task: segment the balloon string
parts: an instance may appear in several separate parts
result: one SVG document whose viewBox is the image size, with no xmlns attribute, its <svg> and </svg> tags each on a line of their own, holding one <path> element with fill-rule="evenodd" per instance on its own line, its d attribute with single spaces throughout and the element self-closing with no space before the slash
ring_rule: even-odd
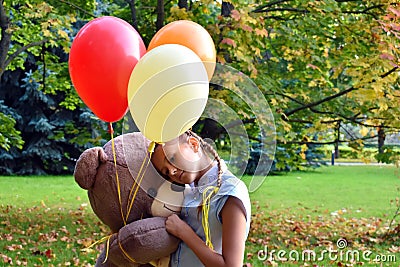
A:
<svg viewBox="0 0 400 267">
<path fill-rule="evenodd" d="M 110 235 L 107 240 L 106 251 L 106 253 L 104 261 L 103 260 L 102 264 L 106 263 L 107 259 L 108 259 L 109 251 L 109 246 L 111 235 Z"/>
<path fill-rule="evenodd" d="M 137 193 L 143 178 L 146 170 L 150 162 L 152 154 L 154 151 L 155 146 L 155 142 L 151 142 L 149 145 L 148 149 L 149 155 L 145 157 L 139 170 L 137 177 L 137 183 L 134 183 L 129 194 L 130 204 L 128 204 L 127 211 L 126 219 L 127 221 L 136 197 Z M 133 191 L 133 197 L 131 198 L 132 194 Z M 144 167 L 145 163 L 147 165 Z"/>
<path fill-rule="evenodd" d="M 211 234 L 209 226 L 209 214 L 210 204 L 212 196 L 218 192 L 219 188 L 214 186 L 209 186 L 203 191 L 202 200 L 203 198 L 202 217 L 202 224 L 205 236 L 205 241 L 207 246 L 213 249 L 213 245 L 211 239 Z"/>
<path fill-rule="evenodd" d="M 137 263 L 123 248 L 121 243 L 118 239 L 118 244 L 125 257 L 129 259 L 132 263 Z"/>
<path fill-rule="evenodd" d="M 123 220 L 124 225 L 126 225 L 126 220 L 123 213 L 122 206 L 121 191 L 118 173 L 117 169 L 116 154 L 114 139 L 113 134 L 114 132 L 111 121 L 109 124 L 109 130 L 111 137 L 112 144 L 112 148 L 114 163 L 115 170 L 116 176 L 116 180 L 118 196 L 119 204 L 120 208 L 121 216 Z"/>
</svg>

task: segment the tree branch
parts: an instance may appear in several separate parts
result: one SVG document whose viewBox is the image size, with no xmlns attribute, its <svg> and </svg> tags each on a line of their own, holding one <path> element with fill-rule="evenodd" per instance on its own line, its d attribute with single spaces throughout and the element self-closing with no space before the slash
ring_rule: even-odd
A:
<svg viewBox="0 0 400 267">
<path fill-rule="evenodd" d="M 317 145 L 327 145 L 331 144 L 342 143 L 353 142 L 357 140 L 366 140 L 375 138 L 378 136 L 369 136 L 365 137 L 352 139 L 328 141 L 324 142 L 308 141 L 291 141 L 281 142 L 277 141 L 278 144 L 297 144 L 301 145 L 305 144 L 310 145 L 310 144 Z"/>
<path fill-rule="evenodd" d="M 352 2 L 360 2 L 360 0 L 335 0 L 335 2 L 341 3 Z"/>
<path fill-rule="evenodd" d="M 349 88 L 344 90 L 338 93 L 325 98 L 318 101 L 301 106 L 290 111 L 285 113 L 286 118 L 287 117 L 299 111 L 316 106 L 329 101 L 336 98 L 346 94 L 357 89 L 358 88 L 352 87 Z"/>
<path fill-rule="evenodd" d="M 303 13 L 309 13 L 309 11 L 305 9 L 290 8 L 288 7 L 286 8 L 275 8 L 267 9 L 259 11 L 252 11 L 255 13 L 266 13 L 276 11 L 287 11 Z"/>
<path fill-rule="evenodd" d="M 95 18 L 97 17 L 93 14 L 80 7 L 75 4 L 65 0 L 57 0 L 60 2 L 70 6 L 81 11 L 87 15 L 91 17 Z"/>
<path fill-rule="evenodd" d="M 343 11 L 343 13 L 350 14 L 370 14 L 367 12 L 373 9 L 380 8 L 384 7 L 384 5 L 380 4 L 382 5 L 377 5 L 366 8 L 364 10 L 348 11 Z"/>
<path fill-rule="evenodd" d="M 358 88 L 352 87 L 349 88 L 344 90 L 336 94 L 332 95 L 320 100 L 301 106 L 294 109 L 285 113 L 284 112 L 284 116 L 288 117 L 293 114 L 297 112 L 308 108 L 313 108 L 311 107 L 317 106 L 325 102 L 327 102 L 331 100 L 346 94 L 357 89 Z M 399 67 L 396 66 L 389 71 L 379 76 L 382 78 L 384 78 L 388 76 L 397 70 Z"/>
<path fill-rule="evenodd" d="M 20 54 L 30 48 L 36 46 L 40 46 L 47 42 L 49 40 L 45 39 L 44 40 L 36 42 L 31 43 L 18 49 L 18 50 L 8 57 L 6 61 L 5 62 L 5 67 L 8 66 L 11 62 L 13 60 Z"/>
<path fill-rule="evenodd" d="M 280 4 L 286 2 L 290 2 L 290 0 L 276 0 L 278 1 L 271 2 L 266 4 L 259 7 L 252 11 L 256 13 L 263 12 L 262 10 L 266 8 L 271 7 L 275 5 Z"/>
<path fill-rule="evenodd" d="M 8 16 L 7 16 L 3 5 L 3 1 L 1 1 L 0 6 L 0 26 L 1 30 L 0 49 L 0 79 L 6 67 L 5 61 L 8 53 L 11 41 L 11 33 L 7 31 L 9 27 L 9 20 Z"/>
</svg>

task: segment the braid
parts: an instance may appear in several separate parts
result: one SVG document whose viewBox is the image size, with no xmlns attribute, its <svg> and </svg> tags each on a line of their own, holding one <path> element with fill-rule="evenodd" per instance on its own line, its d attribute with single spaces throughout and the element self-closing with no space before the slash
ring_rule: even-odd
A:
<svg viewBox="0 0 400 267">
<path fill-rule="evenodd" d="M 218 168 L 217 187 L 220 187 L 222 182 L 222 176 L 223 170 L 221 164 L 221 159 L 217 151 L 208 143 L 202 138 L 192 131 L 190 130 L 188 130 L 186 135 L 193 136 L 200 141 L 201 147 L 209 152 L 217 162 Z"/>
<path fill-rule="evenodd" d="M 211 199 L 214 195 L 216 195 L 222 183 L 222 175 L 223 171 L 220 157 L 214 148 L 210 144 L 206 142 L 200 137 L 196 134 L 190 130 L 186 131 L 186 133 L 189 137 L 192 136 L 199 140 L 201 148 L 208 151 L 214 158 L 217 161 L 218 167 L 217 186 L 207 186 L 204 190 L 202 194 L 202 199 L 203 199 L 201 204 L 198 208 L 198 215 L 202 212 L 202 224 L 205 236 L 205 242 L 207 246 L 213 249 L 213 245 L 211 239 L 211 232 L 209 226 L 209 214 Z"/>
</svg>

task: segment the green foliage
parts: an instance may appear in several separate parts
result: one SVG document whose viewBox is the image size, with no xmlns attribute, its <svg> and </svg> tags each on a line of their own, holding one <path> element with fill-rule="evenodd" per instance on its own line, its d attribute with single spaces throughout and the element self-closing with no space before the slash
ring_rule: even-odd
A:
<svg viewBox="0 0 400 267">
<path fill-rule="evenodd" d="M 268 100 L 274 114 L 277 132 L 277 169 L 301 169 L 318 159 L 319 154 L 311 149 L 314 145 L 334 142 L 336 128 L 341 124 L 362 126 L 372 133 L 379 125 L 391 132 L 397 132 L 400 126 L 398 119 L 400 111 L 398 78 L 399 54 L 399 1 L 370 0 L 366 1 L 261 1 L 229 1 L 233 7 L 229 15 L 221 16 L 221 2 L 204 0 L 200 1 L 188 1 L 188 10 L 179 8 L 176 2 L 168 1 L 164 3 L 165 19 L 163 24 L 180 19 L 190 19 L 204 26 L 210 33 L 215 43 L 218 62 L 238 69 L 253 79 Z M 72 39 L 80 28 L 90 19 L 104 15 L 121 17 L 136 27 L 147 45 L 156 32 L 157 8 L 158 1 L 153 0 L 139 1 L 97 1 L 91 0 L 83 1 L 18 1 L 4 0 L 2 4 L 10 22 L 5 32 L 11 36 L 11 42 L 7 49 L 0 51 L 10 60 L 6 68 L 18 77 L 21 70 L 32 71 L 32 76 L 38 84 L 37 90 L 57 98 L 57 105 L 75 112 L 82 104 L 70 82 L 67 63 L 69 49 Z M 234 100 L 230 95 L 213 89 L 210 96 L 222 99 L 236 110 L 244 122 L 251 138 L 256 140 L 259 133 L 252 117 L 251 106 Z M 76 131 L 67 124 L 66 129 L 76 136 L 72 141 L 84 143 L 89 136 Z M 60 131 L 53 128 L 54 134 L 54 140 L 63 136 Z M 362 146 L 364 141 L 360 138 L 352 144 Z M 18 135 L 16 131 L 15 137 L 8 140 L 17 140 Z M 14 108 L 9 103 L 5 103 L 8 108 Z M 2 78 L 1 85 L 8 83 Z M 13 98 L 21 97 L 18 93 Z M 340 142 L 349 141 L 341 138 Z"/>
<path fill-rule="evenodd" d="M 62 102 L 63 97 L 60 93 L 56 95 L 46 94 L 42 91 L 38 90 L 39 84 L 34 77 L 33 72 L 27 72 L 22 79 L 22 84 L 14 87 L 10 85 L 6 86 L 11 92 L 19 87 L 19 98 L 15 99 L 16 94 L 0 94 L 13 107 L 13 112 L 18 119 L 14 128 L 21 129 L 21 136 L 25 142 L 22 151 L 15 148 L 5 150 L 0 148 L 0 173 L 5 174 L 46 174 L 50 173 L 57 174 L 68 174 L 73 172 L 76 160 L 85 148 L 91 147 L 106 142 L 101 138 L 102 126 L 91 118 L 95 116 L 85 108 L 77 108 L 74 112 L 68 111 L 59 104 Z M 98 132 L 96 137 L 96 128 Z"/>
<path fill-rule="evenodd" d="M 16 122 L 14 118 L 10 115 L 5 114 L 7 106 L 3 105 L 3 101 L 0 101 L 0 109 L 3 113 L 0 112 L 0 147 L 6 150 L 9 150 L 11 146 L 14 146 L 20 149 L 21 149 L 24 143 L 24 142 L 21 137 L 21 132 L 16 130 L 15 127 Z"/>
<path fill-rule="evenodd" d="M 384 146 L 383 149 L 383 153 L 379 153 L 375 155 L 375 159 L 379 162 L 384 163 L 394 163 L 398 166 L 399 166 L 400 160 L 400 151 L 395 149 L 392 147 L 388 146 Z"/>
</svg>

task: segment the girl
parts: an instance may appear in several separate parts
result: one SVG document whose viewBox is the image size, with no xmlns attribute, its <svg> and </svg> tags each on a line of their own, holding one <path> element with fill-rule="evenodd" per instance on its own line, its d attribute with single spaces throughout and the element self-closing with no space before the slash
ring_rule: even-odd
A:
<svg viewBox="0 0 400 267">
<path fill-rule="evenodd" d="M 206 142 L 192 131 L 188 131 L 177 138 L 162 145 L 157 145 L 151 159 L 152 163 L 158 172 L 165 178 L 175 183 L 184 184 L 189 184 L 191 189 L 186 191 L 180 219 L 175 213 L 166 219 L 166 230 L 182 240 L 177 250 L 171 257 L 170 266 L 194 267 L 199 266 L 209 266 L 216 267 L 221 266 L 238 267 L 243 265 L 243 259 L 246 239 L 249 231 L 250 221 L 250 201 L 246 185 L 227 170 L 225 164 L 210 144 Z M 210 158 L 206 152 L 212 154 Z"/>
</svg>

